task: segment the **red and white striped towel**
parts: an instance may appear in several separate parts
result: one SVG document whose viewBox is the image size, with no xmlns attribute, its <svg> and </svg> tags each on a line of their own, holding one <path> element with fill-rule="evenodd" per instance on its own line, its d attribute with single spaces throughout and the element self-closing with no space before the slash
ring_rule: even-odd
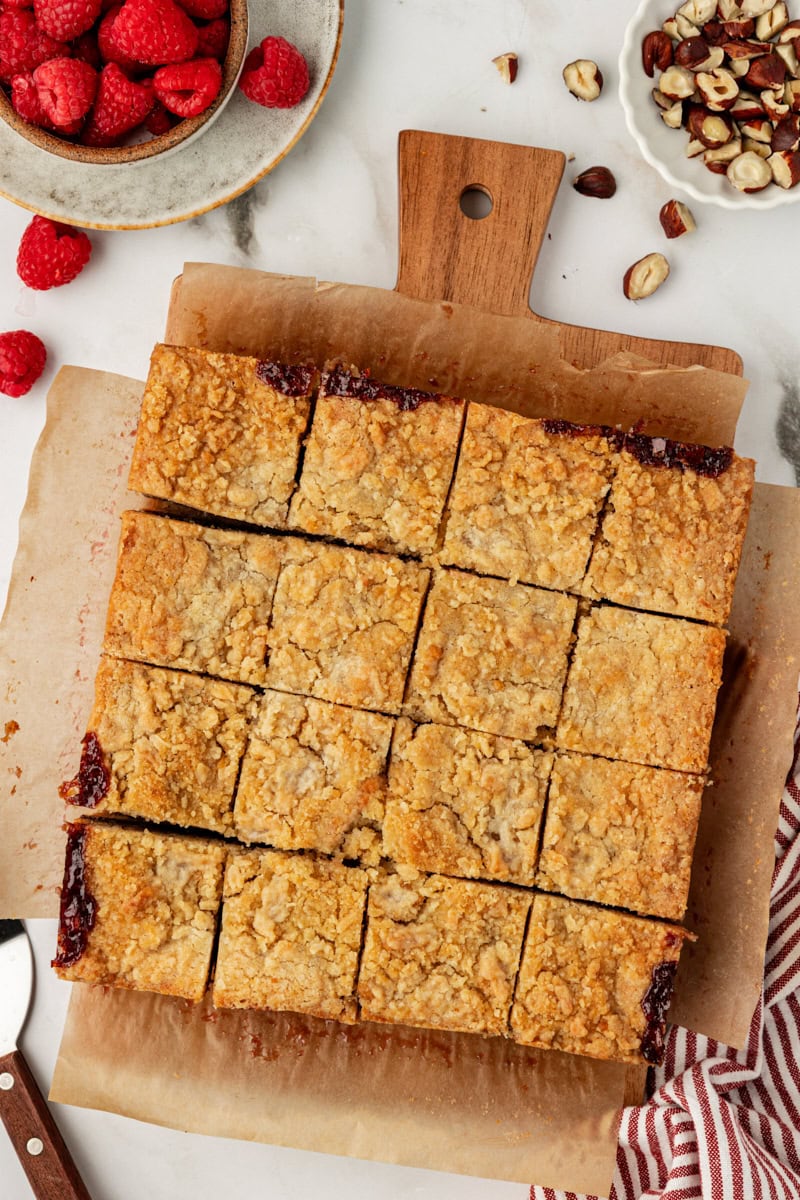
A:
<svg viewBox="0 0 800 1200">
<path fill-rule="evenodd" d="M 739 1051 L 679 1027 L 669 1029 L 664 1067 L 655 1070 L 655 1091 L 644 1106 L 624 1109 L 611 1200 L 800 1200 L 800 735 L 796 736 L 793 767 L 781 802 L 763 994 L 752 1021 L 747 1048 Z M 529 1200 L 578 1200 L 575 1194 L 534 1186 Z"/>
</svg>

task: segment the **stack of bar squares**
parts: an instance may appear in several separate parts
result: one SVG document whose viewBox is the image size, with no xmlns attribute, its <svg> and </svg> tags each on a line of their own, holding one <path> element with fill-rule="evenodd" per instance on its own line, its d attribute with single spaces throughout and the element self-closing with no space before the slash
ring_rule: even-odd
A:
<svg viewBox="0 0 800 1200">
<path fill-rule="evenodd" d="M 156 510 L 125 512 L 95 697 L 77 776 L 62 793 L 83 811 L 69 828 L 57 970 L 66 978 L 201 999 L 209 987 L 216 1007 L 291 1010 L 345 1022 L 368 1020 L 509 1037 L 524 1044 L 631 1062 L 659 1062 L 685 910 L 729 614 L 752 492 L 753 464 L 734 453 L 553 420 L 530 419 L 490 406 L 388 385 L 337 365 L 325 370 L 161 345 L 152 356 L 130 476 L 130 487 L 158 502 Z"/>
</svg>

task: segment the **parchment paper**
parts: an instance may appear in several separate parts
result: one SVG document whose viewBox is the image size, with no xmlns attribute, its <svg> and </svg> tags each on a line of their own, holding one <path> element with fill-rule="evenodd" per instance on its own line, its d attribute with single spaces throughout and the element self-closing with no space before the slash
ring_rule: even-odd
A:
<svg viewBox="0 0 800 1200">
<path fill-rule="evenodd" d="M 614 1170 L 616 1112 L 622 1100 L 625 1068 L 465 1037 L 366 1027 L 352 1029 L 268 1014 L 217 1014 L 160 997 L 75 987 L 52 1097 L 188 1129 L 605 1194 Z M 124 488 L 141 383 L 68 367 L 50 390 L 47 425 L 36 452 L 0 644 L 0 915 L 54 915 L 62 867 L 58 781 L 74 773 L 88 713 L 117 543 L 116 513 L 138 502 Z M 343 355 L 392 381 L 453 390 L 525 411 L 630 425 L 643 418 L 649 432 L 717 444 L 732 441 L 744 386 L 740 380 L 700 369 L 641 372 L 642 361 L 621 356 L 590 374 L 559 364 L 550 328 L 525 319 L 493 318 L 459 306 L 420 304 L 377 291 L 198 265 L 187 269 L 169 312 L 169 339 L 278 357 Z M 684 1023 L 735 1045 L 742 1044 L 761 983 L 775 823 L 794 729 L 800 620 L 790 589 L 800 566 L 800 492 L 758 486 L 734 610 L 728 674 L 714 746 L 715 785 L 706 795 L 688 922 L 702 936 L 682 967 L 674 1012 Z M 512 374 L 501 373 L 493 360 L 501 345 Z M 449 352 L 432 357 L 441 338 Z"/>
</svg>

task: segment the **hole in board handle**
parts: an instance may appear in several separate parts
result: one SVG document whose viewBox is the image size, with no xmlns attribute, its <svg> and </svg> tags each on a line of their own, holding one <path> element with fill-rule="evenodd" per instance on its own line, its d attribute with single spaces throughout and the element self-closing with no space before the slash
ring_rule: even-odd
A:
<svg viewBox="0 0 800 1200">
<path fill-rule="evenodd" d="M 460 209 L 465 216 L 473 220 L 481 220 L 489 216 L 493 208 L 493 200 L 490 192 L 483 185 L 473 184 L 463 190 L 460 197 Z"/>
</svg>

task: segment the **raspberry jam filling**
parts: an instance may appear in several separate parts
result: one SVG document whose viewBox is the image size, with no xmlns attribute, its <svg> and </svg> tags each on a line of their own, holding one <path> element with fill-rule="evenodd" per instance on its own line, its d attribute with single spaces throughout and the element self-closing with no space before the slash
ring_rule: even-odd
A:
<svg viewBox="0 0 800 1200">
<path fill-rule="evenodd" d="M 78 773 L 73 779 L 60 784 L 59 795 L 65 802 L 73 803 L 86 808 L 94 808 L 107 796 L 110 786 L 110 774 L 100 742 L 95 733 L 89 731 L 82 740 L 82 751 Z"/>
<path fill-rule="evenodd" d="M 86 881 L 85 844 L 88 831 L 86 827 L 74 824 L 68 826 L 65 871 L 61 894 L 57 953 L 51 965 L 63 968 L 74 965 L 84 954 L 90 934 L 95 924 L 97 909 L 97 902 L 89 890 Z"/>
<path fill-rule="evenodd" d="M 403 412 L 416 411 L 424 402 L 438 402 L 445 398 L 439 394 L 427 392 L 413 388 L 400 387 L 381 383 L 364 374 L 357 376 L 341 367 L 337 367 L 323 375 L 323 384 L 326 394 L 356 399 L 364 401 L 385 400 L 392 402 Z"/>
<path fill-rule="evenodd" d="M 297 396 L 304 395 L 309 392 L 314 374 L 314 368 L 306 365 L 298 364 L 287 364 L 263 360 L 258 362 L 256 373 L 258 379 L 282 394 L 289 396 Z"/>
<path fill-rule="evenodd" d="M 677 967 L 677 961 L 659 963 L 653 968 L 650 985 L 641 1002 L 641 1006 L 647 1022 L 641 1042 L 641 1054 L 648 1063 L 659 1065 L 663 1061 L 665 1045 L 666 1015 L 671 999 Z"/>
<path fill-rule="evenodd" d="M 615 451 L 625 450 L 645 466 L 660 466 L 682 470 L 691 469 L 696 473 L 711 478 L 717 478 L 730 467 L 734 451 L 729 447 L 714 448 L 635 433 L 626 433 L 608 426 L 576 424 L 562 419 L 544 419 L 541 424 L 545 432 L 552 435 L 573 436 L 602 436 L 608 439 Z"/>
</svg>

